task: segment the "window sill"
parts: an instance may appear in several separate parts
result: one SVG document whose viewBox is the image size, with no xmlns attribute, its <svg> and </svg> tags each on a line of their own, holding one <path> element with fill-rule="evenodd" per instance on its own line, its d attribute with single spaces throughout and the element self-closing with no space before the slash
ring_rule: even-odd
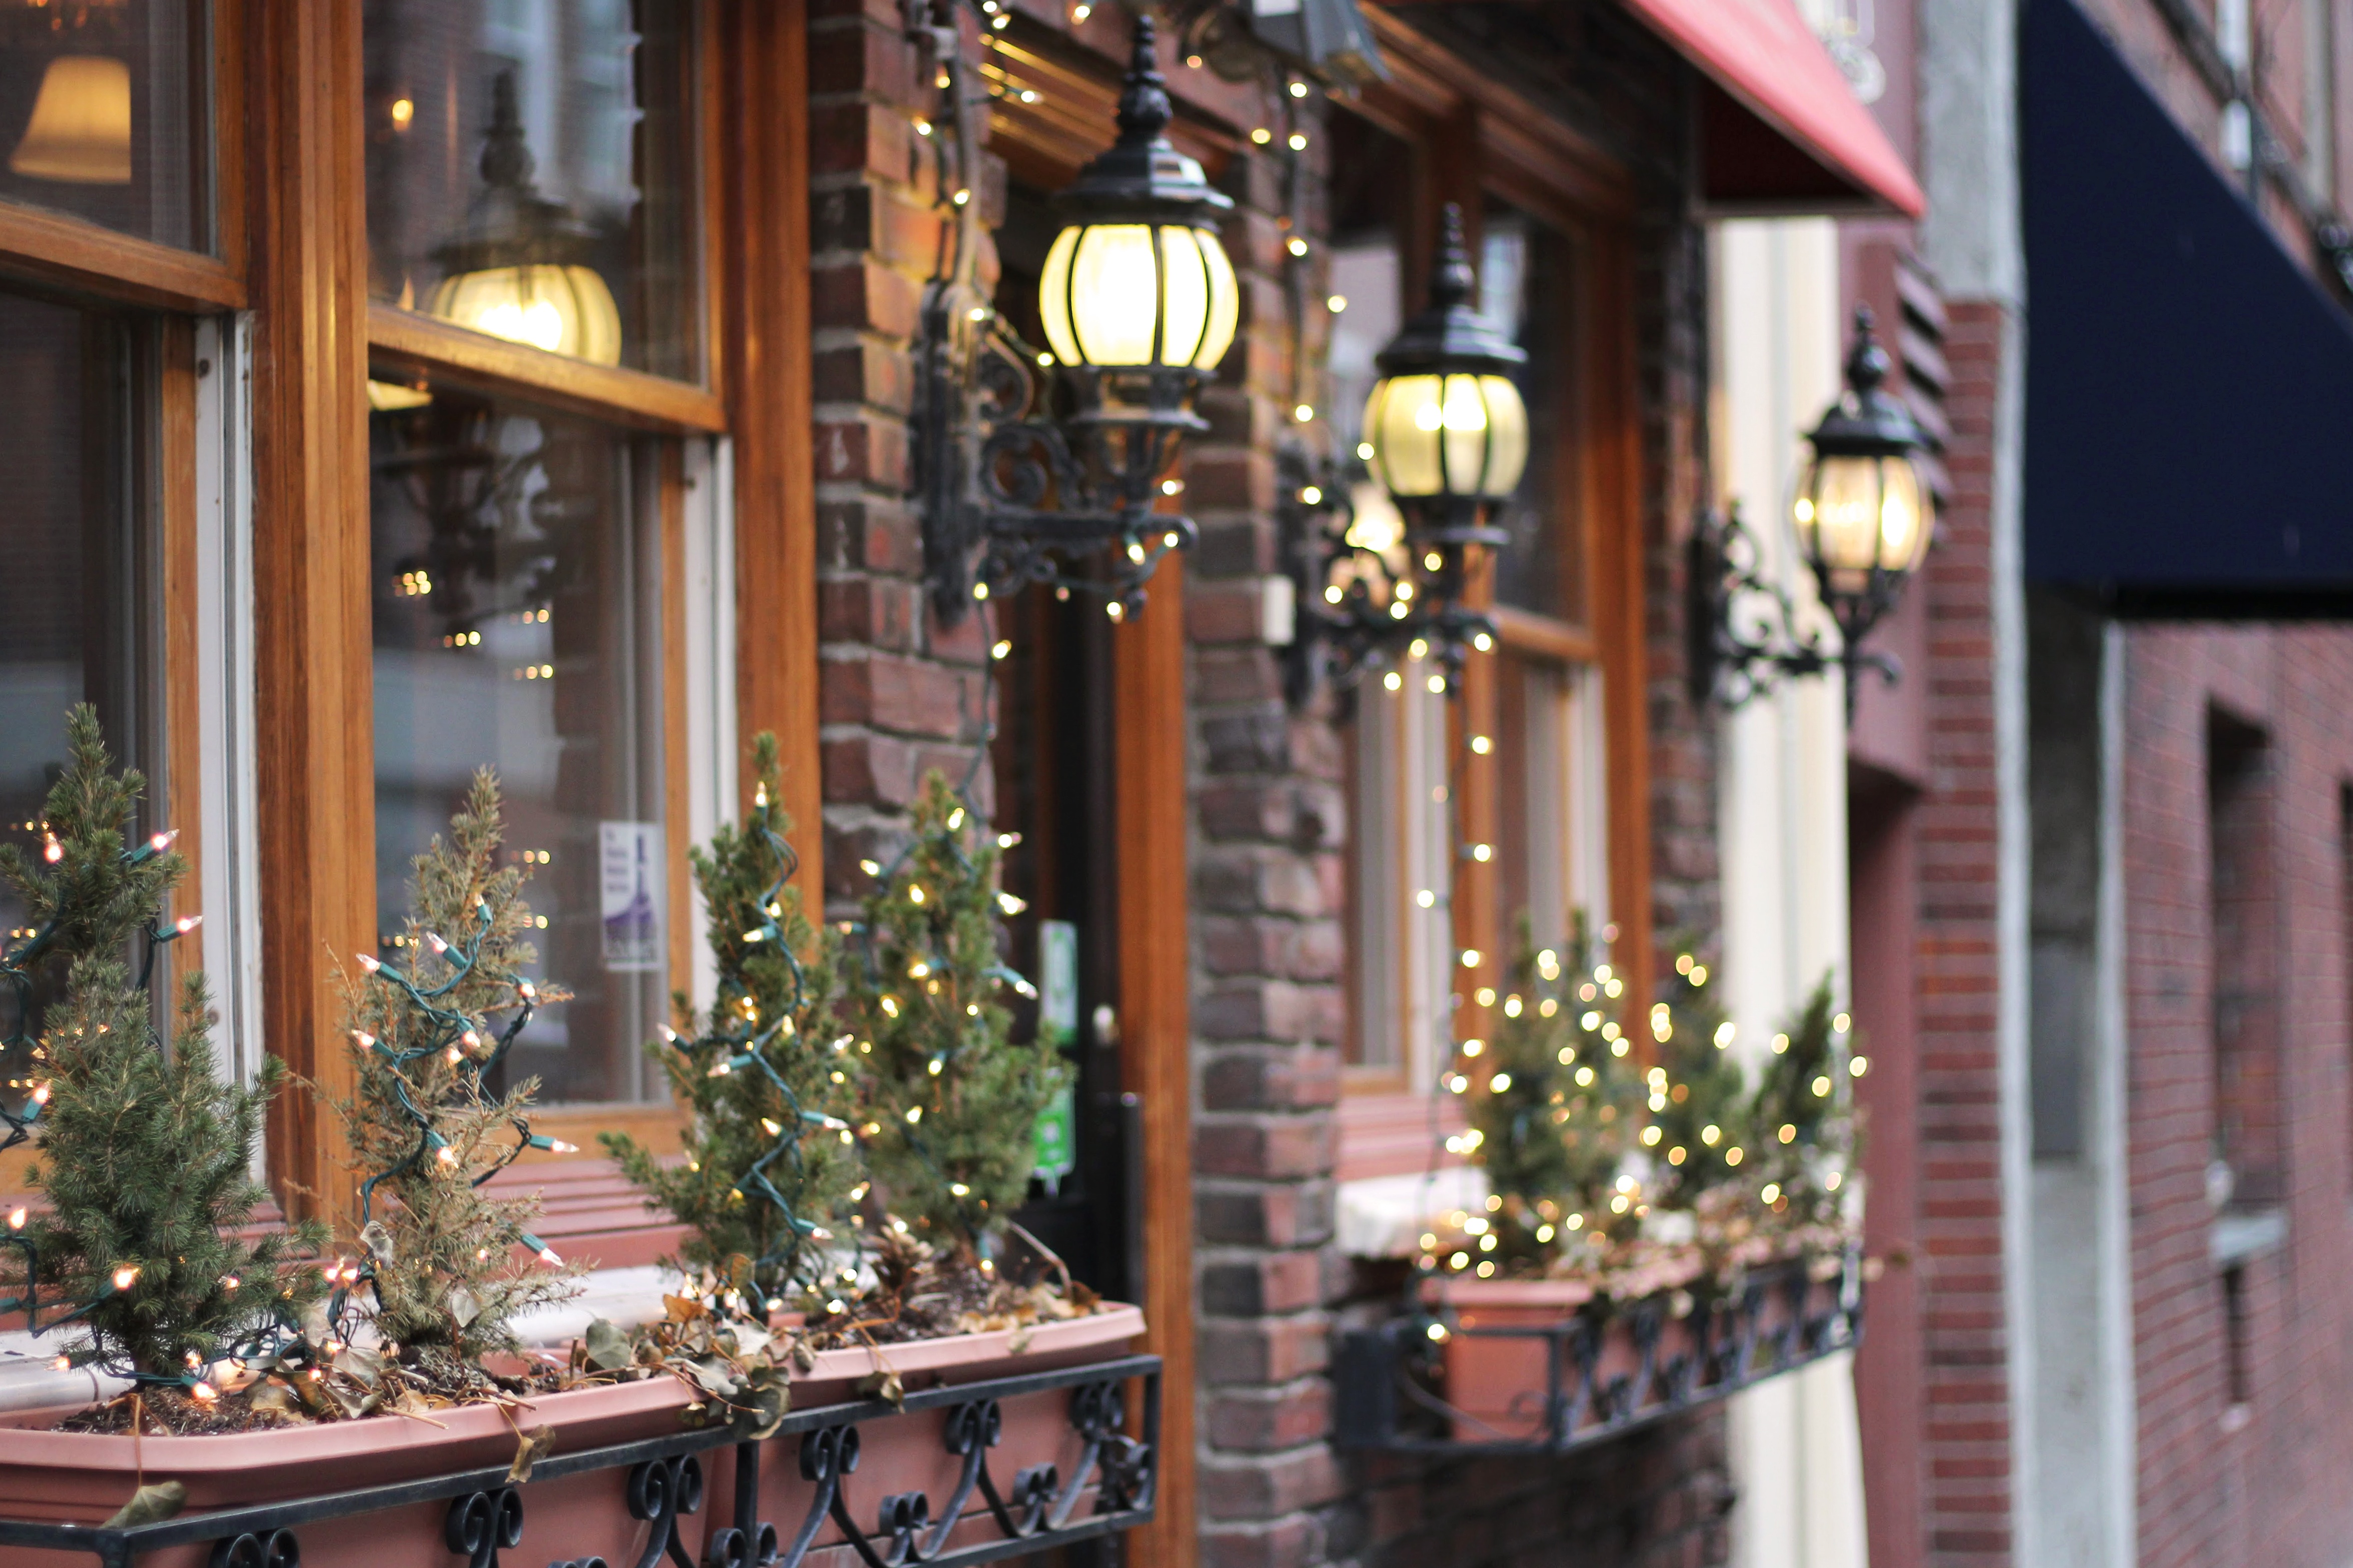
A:
<svg viewBox="0 0 2353 1568">
<path fill-rule="evenodd" d="M 1335 1239 L 1345 1256 L 1365 1258 L 1403 1258 L 1415 1253 L 1430 1215 L 1458 1209 L 1479 1209 L 1490 1191 L 1483 1169 L 1461 1163 L 1419 1174 L 1379 1176 L 1339 1182 L 1335 1196 Z"/>
</svg>

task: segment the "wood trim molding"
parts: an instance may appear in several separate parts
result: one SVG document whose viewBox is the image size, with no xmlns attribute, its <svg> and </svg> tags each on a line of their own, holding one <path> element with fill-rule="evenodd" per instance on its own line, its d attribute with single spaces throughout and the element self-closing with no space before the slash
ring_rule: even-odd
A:
<svg viewBox="0 0 2353 1568">
<path fill-rule="evenodd" d="M 1367 88 L 1362 97 L 1368 113 L 1393 126 L 1446 121 L 1467 108 L 1476 115 L 1491 165 L 1506 174 L 1509 184 L 1547 189 L 1566 208 L 1588 215 L 1617 216 L 1631 212 L 1635 196 L 1631 175 L 1623 164 L 1592 142 L 1377 4 L 1363 9 L 1392 74 L 1391 81 Z"/>
<path fill-rule="evenodd" d="M 1647 1013 L 1653 973 L 1651 770 L 1647 713 L 1647 612 L 1641 390 L 1634 308 L 1637 293 L 1630 241 L 1621 231 L 1596 236 L 1594 310 L 1589 374 L 1593 395 L 1588 513 L 1593 520 L 1590 607 L 1603 670 L 1603 705 L 1607 751 L 1609 897 L 1620 935 L 1611 957 L 1627 984 L 1620 1016 L 1637 1018 Z"/>
<path fill-rule="evenodd" d="M 313 4 L 260 7 L 244 38 L 249 72 L 244 157 L 270 176 L 248 192 L 254 289 L 253 479 L 257 718 L 265 1029 L 272 1048 L 330 1098 L 350 1093 L 351 1077 L 338 1026 L 341 1004 L 332 965 L 375 945 L 366 401 L 365 250 L 361 122 L 351 103 L 362 79 L 358 0 L 320 0 Z M 269 1168 L 289 1212 L 343 1220 L 356 1206 L 340 1131 L 312 1094 L 283 1095 L 270 1115 Z"/>
<path fill-rule="evenodd" d="M 1189 786 L 1183 557 L 1164 559 L 1151 582 L 1146 607 L 1119 628 L 1113 637 L 1115 826 L 1118 838 L 1117 903 L 1122 1082 L 1140 1099 L 1144 1144 L 1141 1215 L 1149 1250 L 1145 1287 L 1145 1348 L 1163 1357 L 1165 1398 L 1159 1451 L 1157 1518 L 1135 1535 L 1134 1561 L 1145 1568 L 1192 1568 L 1198 1559 L 1193 1232 L 1189 993 Z"/>
<path fill-rule="evenodd" d="M 512 343 L 418 312 L 372 300 L 365 311 L 367 342 L 372 356 L 425 371 L 459 384 L 483 391 L 525 396 L 564 411 L 661 432 L 719 433 L 726 428 L 723 405 L 718 395 L 693 385 L 616 366 L 600 365 Z"/>
<path fill-rule="evenodd" d="M 578 1152 L 528 1151 L 518 1158 L 517 1164 L 608 1163 L 596 1135 L 606 1131 L 626 1132 L 659 1157 L 675 1153 L 689 1119 L 687 1109 L 674 1102 L 649 1102 L 638 1104 L 552 1105 L 533 1108 L 530 1117 L 533 1132 L 578 1145 Z"/>
<path fill-rule="evenodd" d="M 73 218 L 13 204 L 0 203 L 0 271 L 28 281 L 145 307 L 200 313 L 244 308 L 248 301 L 245 280 L 220 258 L 160 245 Z"/>
<path fill-rule="evenodd" d="M 1588 632 L 1567 622 L 1504 605 L 1493 605 L 1487 611 L 1495 623 L 1500 645 L 1514 651 L 1575 663 L 1599 663 L 1601 654 L 1599 644 Z"/>
<path fill-rule="evenodd" d="M 738 432 L 734 467 L 738 634 L 736 692 L 739 733 L 747 749 L 740 792 L 749 796 L 748 745 L 761 730 L 775 731 L 781 743 L 783 803 L 793 823 L 804 895 L 819 919 L 825 884 L 818 740 L 814 409 L 807 188 L 807 57 L 806 0 L 728 0 L 714 41 L 725 66 L 723 97 L 727 138 L 718 189 L 732 216 L 723 264 L 727 412 Z"/>
</svg>

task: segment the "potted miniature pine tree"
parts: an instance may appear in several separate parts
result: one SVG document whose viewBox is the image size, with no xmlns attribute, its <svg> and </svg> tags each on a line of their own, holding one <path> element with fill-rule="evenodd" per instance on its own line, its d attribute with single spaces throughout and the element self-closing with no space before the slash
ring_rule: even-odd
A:
<svg viewBox="0 0 2353 1568">
<path fill-rule="evenodd" d="M 1001 916 L 1018 907 L 998 887 L 999 846 L 941 773 L 928 774 L 912 812 L 907 847 L 891 867 L 871 866 L 875 883 L 846 933 L 840 966 L 853 1125 L 875 1188 L 867 1204 L 865 1291 L 812 1301 L 811 1342 L 875 1344 L 900 1373 L 920 1365 L 975 1373 L 995 1358 L 1088 1357 L 1140 1331 L 1142 1316 L 1130 1307 L 1106 1307 L 1014 1219 L 1036 1169 L 1035 1127 L 1040 1111 L 1062 1091 L 1071 1070 L 1050 1037 L 1014 1040 L 1002 993 L 1031 989 L 1001 958 Z"/>
<path fill-rule="evenodd" d="M 1774 1045 L 1752 1094 L 1732 1047 L 1735 1037 L 1701 957 L 1685 951 L 1646 1016 L 1648 1041 L 1638 1041 L 1616 1021 L 1622 982 L 1605 963 L 1565 977 L 1554 953 L 1530 952 L 1525 924 L 1493 1039 L 1459 1052 L 1446 1087 L 1470 1096 L 1470 1130 L 1456 1143 L 1484 1165 L 1492 1190 L 1484 1215 L 1457 1214 L 1434 1223 L 1419 1260 L 1428 1300 L 1453 1315 L 1427 1321 L 1458 1436 L 1475 1440 L 1550 1438 L 1546 1354 L 1542 1338 L 1456 1333 L 1455 1329 L 1556 1330 L 1572 1316 L 1588 1319 L 1596 1387 L 1646 1388 L 1651 1367 L 1721 1365 L 1744 1301 L 1761 1303 L 1766 1334 L 1832 1311 L 1852 1226 L 1841 1193 L 1853 1152 L 1848 1060 L 1826 981 Z M 1749 1268 L 1770 1263 L 1774 1285 L 1759 1293 Z"/>
<path fill-rule="evenodd" d="M 78 950 L 66 994 L 43 1022 L 47 1101 L 36 1117 L 53 1213 L 25 1226 L 43 1282 L 43 1314 L 68 1309 L 85 1342 L 66 1355 L 136 1375 L 144 1426 L 123 1434 L 0 1428 L 0 1510 L 15 1517 L 96 1522 L 113 1515 L 138 1485 L 142 1517 L 261 1503 L 503 1466 L 531 1498 L 536 1456 L 675 1431 L 691 1391 L 640 1368 L 596 1380 L 522 1357 L 514 1317 L 572 1289 L 529 1229 L 528 1206 L 484 1199 L 474 1182 L 526 1146 L 554 1145 L 529 1130 L 529 1084 L 498 1093 L 484 1080 L 539 1003 L 561 994 L 532 983 L 520 872 L 494 868 L 501 828 L 495 784 L 482 777 L 451 830 L 417 861 L 417 902 L 396 963 L 363 954 L 345 988 L 359 1089 L 343 1111 L 366 1194 L 353 1248 L 295 1268 L 291 1256 L 322 1239 L 315 1226 L 242 1239 L 259 1190 L 249 1180 L 262 1104 L 283 1070 L 267 1068 L 251 1089 L 216 1083 L 198 993 L 186 995 L 169 1055 L 160 1050 L 121 957 L 160 934 L 160 900 L 181 869 L 162 841 L 123 847 L 136 778 L 109 779 L 93 726 L 77 717 L 75 765 L 50 798 L 45 868 L 0 850 L 42 933 L 0 966 L 21 977 L 30 959 Z M 451 1515 L 447 1497 L 301 1526 L 301 1558 L 313 1568 L 445 1558 Z M 554 1481 L 549 1504 L 524 1504 L 561 1521 L 552 1544 L 581 1556 L 645 1531 L 618 1489 Z M 203 1541 L 142 1554 L 155 1568 L 195 1568 L 209 1548 Z M 686 1520 L 681 1542 L 699 1551 L 702 1522 Z"/>
<path fill-rule="evenodd" d="M 286 1080 L 283 1063 L 266 1058 L 249 1085 L 220 1079 L 208 988 L 200 972 L 183 977 L 167 1041 L 157 1030 L 150 983 L 160 950 L 195 921 L 165 921 L 165 904 L 188 868 L 165 831 L 134 843 L 129 834 L 145 783 L 137 772 L 114 773 L 94 710 L 83 704 L 69 714 L 69 763 L 46 800 L 44 850 L 37 859 L 13 845 L 0 847 L 0 868 L 27 910 L 32 935 L 0 958 L 21 1032 L 40 972 L 63 978 L 62 993 L 46 1011 L 26 1069 L 36 1081 L 15 1121 L 36 1133 L 38 1159 L 28 1178 L 48 1202 L 44 1212 L 11 1215 L 9 1237 L 26 1275 L 1 1310 L 26 1310 L 32 1328 L 59 1334 L 66 1366 L 95 1366 L 132 1383 L 132 1394 L 77 1422 L 88 1429 L 206 1430 L 221 1424 L 218 1366 L 297 1346 L 302 1313 L 325 1289 L 317 1271 L 291 1266 L 323 1245 L 323 1231 L 308 1224 L 244 1237 L 266 1191 L 252 1177 L 266 1107 Z"/>
</svg>

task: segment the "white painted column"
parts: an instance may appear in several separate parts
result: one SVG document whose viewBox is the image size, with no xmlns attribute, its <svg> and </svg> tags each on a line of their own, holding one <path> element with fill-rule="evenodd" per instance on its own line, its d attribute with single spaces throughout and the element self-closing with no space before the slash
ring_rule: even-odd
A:
<svg viewBox="0 0 2353 1568">
<path fill-rule="evenodd" d="M 1720 973 L 1740 1053 L 1753 1064 L 1773 1034 L 1827 973 L 1842 1001 L 1847 992 L 1848 934 L 1843 689 L 1835 674 L 1757 697 L 1722 721 L 1719 756 L 1719 815 L 1724 917 Z M 1843 339 L 1835 226 L 1825 219 L 1725 222 L 1715 230 L 1714 249 L 1715 461 L 1722 506 L 1736 505 L 1758 544 L 1765 572 L 1812 616 L 1821 614 L 1790 538 L 1785 510 L 1802 449 L 1799 437 L 1838 395 Z M 1860 1444 L 1850 1355 L 1841 1353 L 1735 1397 L 1731 1408 L 1731 1461 L 1740 1497 L 1733 1529 L 1736 1568 L 1863 1568 L 1866 1555 Z"/>
</svg>

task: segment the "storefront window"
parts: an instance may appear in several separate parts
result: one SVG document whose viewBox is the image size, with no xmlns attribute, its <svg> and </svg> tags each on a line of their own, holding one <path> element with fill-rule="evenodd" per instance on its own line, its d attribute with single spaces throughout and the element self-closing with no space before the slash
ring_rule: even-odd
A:
<svg viewBox="0 0 2353 1568">
<path fill-rule="evenodd" d="M 0 574 L 0 838 L 29 847 L 38 843 L 44 798 L 67 764 L 65 713 L 79 701 L 95 704 L 117 757 L 156 774 L 162 757 L 158 585 L 140 486 L 147 468 L 133 394 L 141 333 L 124 318 L 0 294 L 0 371 L 15 405 L 0 438 L 0 492 L 8 497 L 0 529 L 9 569 Z M 11 890 L 0 887 L 0 929 L 12 945 L 30 934 L 26 911 Z M 141 830 L 153 826 L 163 781 L 152 777 Z M 0 1029 L 16 1026 L 14 997 L 0 995 Z M 0 1063 L 0 1079 L 17 1077 L 21 1063 Z"/>
<path fill-rule="evenodd" d="M 506 797 L 508 861 L 526 867 L 539 928 L 540 973 L 573 992 L 572 1001 L 543 1009 L 509 1059 L 511 1079 L 539 1078 L 545 1102 L 637 1100 L 659 1092 L 641 1049 L 663 1018 L 671 979 L 662 697 L 659 444 L 606 427 L 428 384 L 419 405 L 371 416 L 377 909 L 387 957 L 397 951 L 412 858 L 444 827 L 480 766 L 496 770 Z"/>
<path fill-rule="evenodd" d="M 370 289 L 373 297 L 536 348 L 691 381 L 702 374 L 691 103 L 690 0 L 379 0 L 369 6 L 364 33 Z"/>
<path fill-rule="evenodd" d="M 206 152 L 211 145 L 201 63 L 206 58 L 200 5 L 188 0 L 14 0 L 0 11 L 0 199 L 62 212 L 122 233 L 183 248 L 210 248 L 212 242 Z"/>
</svg>

